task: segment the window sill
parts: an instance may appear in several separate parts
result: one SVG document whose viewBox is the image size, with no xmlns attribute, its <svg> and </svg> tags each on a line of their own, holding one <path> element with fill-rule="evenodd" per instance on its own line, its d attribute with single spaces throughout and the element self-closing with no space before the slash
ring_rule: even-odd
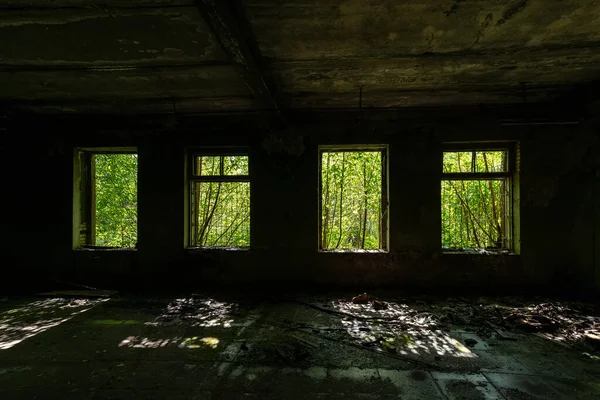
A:
<svg viewBox="0 0 600 400">
<path fill-rule="evenodd" d="M 356 249 L 337 249 L 325 250 L 321 249 L 320 248 L 319 253 L 328 254 L 387 254 L 390 252 L 386 250 L 374 249 L 370 250 Z"/>
<path fill-rule="evenodd" d="M 457 249 L 444 248 L 442 251 L 442 255 L 467 255 L 490 256 L 515 256 L 519 254 L 509 250 L 482 249 L 456 248 Z"/>
<path fill-rule="evenodd" d="M 248 252 L 252 249 L 249 247 L 188 247 L 184 250 L 189 253 L 194 253 L 215 252 Z"/>
<path fill-rule="evenodd" d="M 73 249 L 74 252 L 129 252 L 133 253 L 137 252 L 137 248 L 116 248 L 86 247 L 81 247 L 79 248 Z"/>
</svg>

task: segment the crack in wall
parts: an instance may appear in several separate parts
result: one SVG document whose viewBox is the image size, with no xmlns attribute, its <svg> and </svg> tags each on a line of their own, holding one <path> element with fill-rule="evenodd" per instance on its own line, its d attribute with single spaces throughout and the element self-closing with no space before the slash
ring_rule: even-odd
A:
<svg viewBox="0 0 600 400">
<path fill-rule="evenodd" d="M 518 0 L 510 5 L 504 13 L 502 17 L 495 25 L 500 26 L 507 22 L 524 9 L 528 5 L 528 0 Z"/>
</svg>

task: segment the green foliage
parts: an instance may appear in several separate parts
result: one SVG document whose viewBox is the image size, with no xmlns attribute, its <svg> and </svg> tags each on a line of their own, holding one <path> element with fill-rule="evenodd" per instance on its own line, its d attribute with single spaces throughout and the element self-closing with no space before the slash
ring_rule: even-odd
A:
<svg viewBox="0 0 600 400">
<path fill-rule="evenodd" d="M 95 172 L 95 245 L 115 247 L 135 247 L 137 240 L 137 176 L 138 164 L 137 154 L 94 154 L 92 160 Z"/>
<path fill-rule="evenodd" d="M 474 172 L 478 173 L 501 172 L 507 171 L 507 159 L 505 151 L 465 151 L 463 152 L 444 152 L 443 168 L 445 173 L 467 173 Z"/>
<path fill-rule="evenodd" d="M 193 245 L 203 247 L 250 247 L 250 182 L 211 181 L 209 182 L 194 182 L 193 187 L 193 209 L 195 223 L 193 235 Z M 223 176 L 248 175 L 248 156 L 203 156 L 197 158 L 196 167 L 196 176 Z"/>
<path fill-rule="evenodd" d="M 197 162 L 197 175 L 204 176 L 216 176 L 221 175 L 220 168 L 220 162 L 221 156 L 205 156 L 203 157 L 198 157 Z"/>
<path fill-rule="evenodd" d="M 223 171 L 224 175 L 249 175 L 248 166 L 248 156 L 223 156 Z"/>
<path fill-rule="evenodd" d="M 378 151 L 348 151 L 344 152 L 323 152 L 321 161 L 322 179 L 322 220 L 321 249 L 378 249 L 382 247 L 380 235 L 381 228 L 382 176 L 382 153 Z"/>
<path fill-rule="evenodd" d="M 240 156 L 230 155 L 228 156 L 203 156 L 197 157 L 196 164 L 197 168 L 196 175 L 203 176 L 224 176 L 247 175 L 249 174 L 248 169 L 248 156 Z"/>
<path fill-rule="evenodd" d="M 453 248 L 504 248 L 508 246 L 506 234 L 507 226 L 506 210 L 509 185 L 509 181 L 504 178 L 481 180 L 442 180 L 441 194 L 442 204 L 442 246 Z M 507 161 L 506 152 L 502 151 L 470 152 L 444 152 L 443 173 L 486 173 L 507 171 Z"/>
</svg>

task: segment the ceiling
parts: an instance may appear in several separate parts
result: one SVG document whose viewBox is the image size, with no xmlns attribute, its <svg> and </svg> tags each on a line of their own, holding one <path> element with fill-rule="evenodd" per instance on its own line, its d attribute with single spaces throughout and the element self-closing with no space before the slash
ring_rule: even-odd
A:
<svg viewBox="0 0 600 400">
<path fill-rule="evenodd" d="M 573 87 L 600 79 L 600 2 L 592 0 L 331 0 L 248 0 L 235 2 L 219 0 L 0 0 L 0 103 L 37 108 L 52 112 L 185 112 L 368 107 L 407 107 L 494 104 L 547 101 L 561 96 Z"/>
</svg>

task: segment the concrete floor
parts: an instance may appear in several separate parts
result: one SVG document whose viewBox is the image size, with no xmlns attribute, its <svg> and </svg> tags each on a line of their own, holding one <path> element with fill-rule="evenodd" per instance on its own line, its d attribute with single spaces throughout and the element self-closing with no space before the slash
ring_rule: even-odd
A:
<svg viewBox="0 0 600 400">
<path fill-rule="evenodd" d="M 376 399 L 600 399 L 600 362 L 598 357 L 530 333 L 500 331 L 484 335 L 474 326 L 440 326 L 424 304 L 405 302 L 387 302 L 382 310 L 338 300 L 334 297 L 305 297 L 291 301 L 226 300 L 222 297 L 189 296 L 177 298 L 30 298 L 10 299 L 0 302 L 0 399 Z"/>
</svg>

